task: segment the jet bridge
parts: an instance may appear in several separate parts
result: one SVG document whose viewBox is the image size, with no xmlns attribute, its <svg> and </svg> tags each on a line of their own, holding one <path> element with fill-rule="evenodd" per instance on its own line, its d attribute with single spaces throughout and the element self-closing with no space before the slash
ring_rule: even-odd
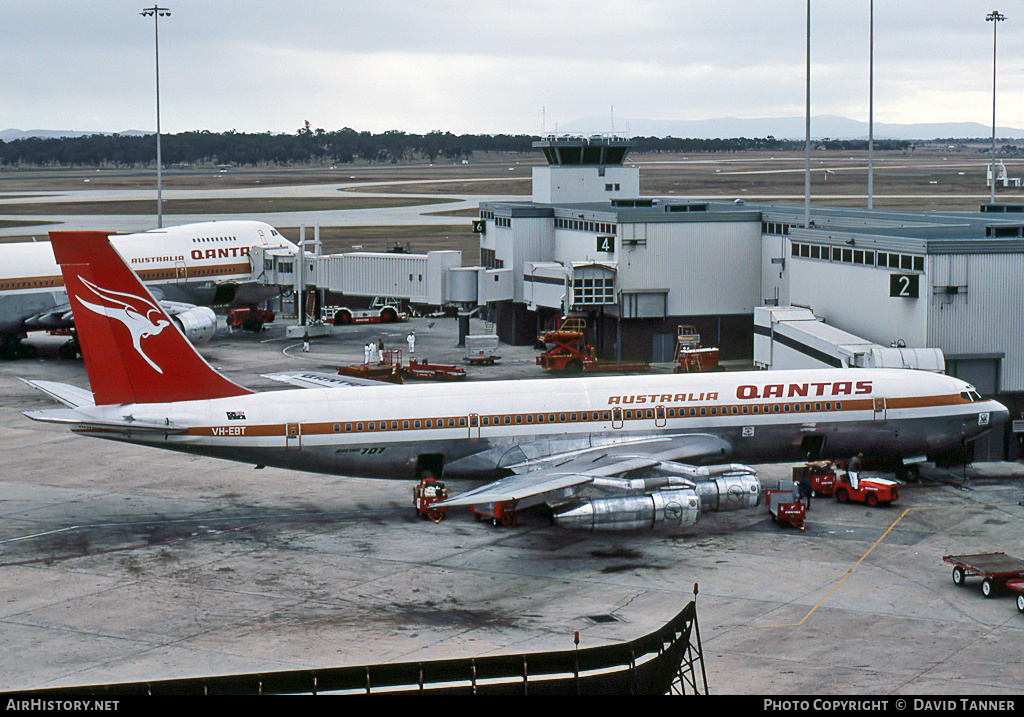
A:
<svg viewBox="0 0 1024 717">
<path fill-rule="evenodd" d="M 422 254 L 390 252 L 357 252 L 323 255 L 305 251 L 305 261 L 298 261 L 296 253 L 286 250 L 254 247 L 252 254 L 254 280 L 296 290 L 323 290 L 347 296 L 376 297 L 386 296 L 421 305 L 435 306 L 456 305 L 463 308 L 512 299 L 512 270 L 477 267 L 463 267 L 461 252 L 453 250 L 433 251 Z"/>
<path fill-rule="evenodd" d="M 809 310 L 801 307 L 786 306 L 782 307 L 755 307 L 754 312 L 754 366 L 764 369 L 793 369 L 831 367 L 842 368 L 909 368 L 943 373 L 945 369 L 944 357 L 941 349 L 927 348 L 909 348 L 900 345 L 884 347 L 824 323 Z"/>
</svg>

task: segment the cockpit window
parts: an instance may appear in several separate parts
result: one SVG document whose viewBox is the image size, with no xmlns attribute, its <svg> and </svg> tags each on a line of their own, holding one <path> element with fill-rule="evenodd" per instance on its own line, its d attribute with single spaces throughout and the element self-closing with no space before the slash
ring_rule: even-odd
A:
<svg viewBox="0 0 1024 717">
<path fill-rule="evenodd" d="M 960 396 L 965 400 L 972 402 L 982 401 L 983 399 L 977 391 L 973 390 L 960 392 Z"/>
</svg>

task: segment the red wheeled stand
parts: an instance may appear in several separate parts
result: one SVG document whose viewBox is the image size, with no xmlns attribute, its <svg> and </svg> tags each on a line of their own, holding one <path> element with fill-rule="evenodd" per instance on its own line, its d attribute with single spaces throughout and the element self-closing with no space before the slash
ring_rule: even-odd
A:
<svg viewBox="0 0 1024 717">
<path fill-rule="evenodd" d="M 413 489 L 413 503 L 418 515 L 439 523 L 445 516 L 447 508 L 436 505 L 447 499 L 448 495 L 445 485 L 433 478 L 424 478 Z"/>
<path fill-rule="evenodd" d="M 473 505 L 469 508 L 477 521 L 488 519 L 495 525 L 502 525 L 506 527 L 515 527 L 518 522 L 518 516 L 514 502 L 499 502 Z"/>
</svg>

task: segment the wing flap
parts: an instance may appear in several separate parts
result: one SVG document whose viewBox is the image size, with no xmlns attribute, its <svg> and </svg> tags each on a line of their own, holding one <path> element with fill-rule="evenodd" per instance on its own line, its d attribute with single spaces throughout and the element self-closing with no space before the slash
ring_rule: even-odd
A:
<svg viewBox="0 0 1024 717">
<path fill-rule="evenodd" d="M 592 476 L 577 474 L 563 474 L 549 475 L 528 474 L 511 476 L 459 495 L 442 503 L 445 506 L 457 506 L 514 501 L 520 501 L 538 495 L 590 482 Z"/>
</svg>

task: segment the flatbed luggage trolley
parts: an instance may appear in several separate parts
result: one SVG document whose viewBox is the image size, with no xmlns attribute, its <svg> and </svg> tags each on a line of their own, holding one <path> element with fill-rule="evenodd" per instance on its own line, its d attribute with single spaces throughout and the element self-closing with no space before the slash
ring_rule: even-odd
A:
<svg viewBox="0 0 1024 717">
<path fill-rule="evenodd" d="M 987 598 L 993 597 L 1000 584 L 1018 593 L 1017 606 L 1019 611 L 1024 612 L 1024 560 L 1009 556 L 1000 552 L 972 555 L 948 555 L 943 557 L 944 561 L 953 565 L 952 576 L 954 584 L 963 586 L 968 575 L 982 577 L 982 594 Z"/>
<path fill-rule="evenodd" d="M 792 489 L 766 489 L 765 493 L 768 510 L 773 521 L 781 527 L 789 525 L 801 530 L 805 529 L 806 506 L 795 493 Z"/>
</svg>

